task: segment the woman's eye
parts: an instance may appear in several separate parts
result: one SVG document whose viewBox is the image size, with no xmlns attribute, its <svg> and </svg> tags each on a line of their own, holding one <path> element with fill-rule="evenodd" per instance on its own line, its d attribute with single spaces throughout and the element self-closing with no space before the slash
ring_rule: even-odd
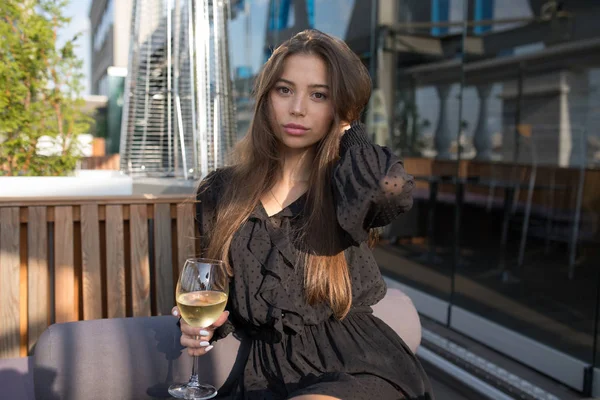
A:
<svg viewBox="0 0 600 400">
<path fill-rule="evenodd" d="M 316 99 L 320 100 L 324 100 L 328 97 L 323 93 L 317 92 L 318 93 L 314 93 L 313 95 Z"/>
<path fill-rule="evenodd" d="M 289 94 L 291 92 L 289 88 L 285 87 L 279 87 L 276 89 L 279 93 L 284 94 Z"/>
</svg>

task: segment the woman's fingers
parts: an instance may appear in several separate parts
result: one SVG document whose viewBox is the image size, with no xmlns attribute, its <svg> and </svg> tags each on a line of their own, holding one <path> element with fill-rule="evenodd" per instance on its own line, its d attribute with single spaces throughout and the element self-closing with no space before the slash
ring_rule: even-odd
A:
<svg viewBox="0 0 600 400">
<path fill-rule="evenodd" d="M 193 327 L 188 324 L 182 319 L 180 319 L 180 327 L 182 334 L 180 341 L 181 345 L 188 349 L 188 353 L 192 356 L 200 356 L 205 354 L 214 347 L 209 343 L 214 334 L 214 330 L 224 324 L 227 320 L 229 315 L 229 311 L 224 311 L 221 315 L 211 326 L 204 328 L 199 328 Z M 180 314 L 178 307 L 173 307 L 171 314 L 179 318 Z"/>
<path fill-rule="evenodd" d="M 208 340 L 203 340 L 203 338 L 197 339 L 193 337 L 190 337 L 186 335 L 182 335 L 181 338 L 180 342 L 183 346 L 194 349 L 202 349 L 210 346 L 210 344 Z"/>
<path fill-rule="evenodd" d="M 224 311 L 221 315 L 213 324 L 208 327 L 204 328 L 197 328 L 189 326 L 182 318 L 180 323 L 182 332 L 190 336 L 205 336 L 210 338 L 213 334 L 215 329 L 223 325 L 227 320 L 229 315 L 229 311 Z"/>
<path fill-rule="evenodd" d="M 213 347 L 214 346 L 209 346 L 205 348 L 196 349 L 188 348 L 188 354 L 191 356 L 201 356 L 209 352 Z"/>
<path fill-rule="evenodd" d="M 193 356 L 199 356 L 204 354 L 211 350 L 213 347 L 208 341 L 200 340 L 183 335 L 182 336 L 180 341 L 182 346 L 187 347 L 189 354 Z"/>
<path fill-rule="evenodd" d="M 212 329 L 217 328 L 223 325 L 228 319 L 229 315 L 229 311 L 224 311 L 221 315 L 211 326 Z"/>
<path fill-rule="evenodd" d="M 193 337 L 199 336 L 204 338 L 209 341 L 212 336 L 215 329 L 212 328 L 199 328 L 193 327 L 189 325 L 182 319 L 180 322 L 181 328 L 182 333 L 188 336 Z"/>
<path fill-rule="evenodd" d="M 209 340 L 212 336 L 212 329 L 206 329 L 196 328 L 192 327 L 185 322 L 182 318 L 180 321 L 180 325 L 182 333 L 191 337 L 200 336 L 205 338 L 205 340 Z M 178 317 L 181 315 L 177 306 L 172 308 L 172 315 Z"/>
</svg>

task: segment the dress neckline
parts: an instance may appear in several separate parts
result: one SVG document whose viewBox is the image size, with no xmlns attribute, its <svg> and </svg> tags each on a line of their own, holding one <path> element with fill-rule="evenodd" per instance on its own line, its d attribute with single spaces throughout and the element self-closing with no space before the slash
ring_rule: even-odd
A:
<svg viewBox="0 0 600 400">
<path fill-rule="evenodd" d="M 299 214 L 303 207 L 305 198 L 307 195 L 308 191 L 305 191 L 298 197 L 293 201 L 275 214 L 269 215 L 268 214 L 262 202 L 259 199 L 258 209 L 260 210 L 260 214 L 266 219 L 269 219 L 279 217 L 285 217 L 283 216 L 291 217 L 295 216 Z"/>
</svg>

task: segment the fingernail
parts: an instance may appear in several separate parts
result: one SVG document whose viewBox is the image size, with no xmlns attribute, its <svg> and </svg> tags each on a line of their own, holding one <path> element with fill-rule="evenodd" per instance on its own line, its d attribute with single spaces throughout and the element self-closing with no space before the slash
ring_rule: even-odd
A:
<svg viewBox="0 0 600 400">
<path fill-rule="evenodd" d="M 212 345 L 209 346 L 205 348 L 205 353 L 210 351 L 213 347 Z"/>
<path fill-rule="evenodd" d="M 209 334 L 209 332 L 205 330 L 200 330 L 199 333 L 200 336 L 208 336 Z"/>
<path fill-rule="evenodd" d="M 178 314 L 177 310 L 173 310 L 172 315 L 177 317 L 178 315 Z"/>
<path fill-rule="evenodd" d="M 210 346 L 208 347 L 213 347 L 209 345 L 211 344 L 210 343 L 206 341 L 201 341 L 200 344 L 200 346 L 205 347 Z"/>
</svg>

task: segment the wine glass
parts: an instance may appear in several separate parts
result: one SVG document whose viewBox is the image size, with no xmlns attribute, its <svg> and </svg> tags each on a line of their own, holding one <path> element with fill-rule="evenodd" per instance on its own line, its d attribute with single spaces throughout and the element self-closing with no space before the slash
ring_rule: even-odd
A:
<svg viewBox="0 0 600 400">
<path fill-rule="evenodd" d="M 220 317 L 224 310 L 227 302 L 229 291 L 229 281 L 223 261 L 208 259 L 197 258 L 186 260 L 177 284 L 176 293 L 176 302 L 182 317 L 186 323 L 195 328 L 205 328 L 210 326 Z M 194 356 L 191 376 L 189 382 L 180 384 L 174 384 L 169 387 L 169 392 L 173 397 L 200 400 L 214 398 L 217 394 L 217 389 L 211 385 L 199 383 L 197 372 L 197 357 Z"/>
</svg>

